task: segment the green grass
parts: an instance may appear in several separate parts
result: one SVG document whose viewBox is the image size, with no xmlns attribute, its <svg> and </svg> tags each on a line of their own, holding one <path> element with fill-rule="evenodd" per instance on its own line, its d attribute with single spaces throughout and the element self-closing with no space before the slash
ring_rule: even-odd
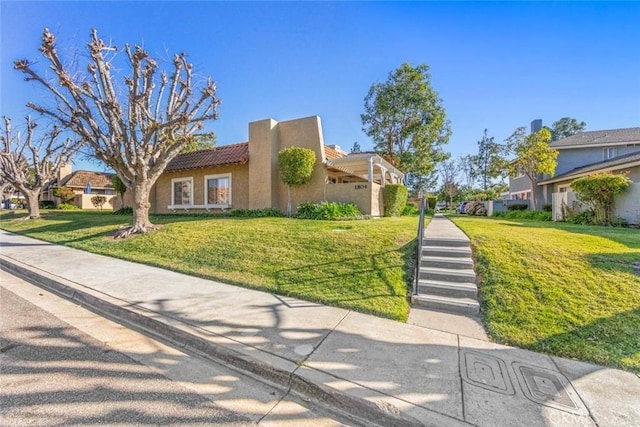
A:
<svg viewBox="0 0 640 427">
<path fill-rule="evenodd" d="M 504 220 L 478 217 L 450 216 L 452 220 L 471 238 L 476 262 L 476 269 L 481 279 L 480 290 L 485 324 L 490 335 L 495 341 L 560 356 L 588 361 L 640 373 L 640 276 L 635 273 L 632 264 L 640 261 L 640 230 L 632 229 L 586 226 L 525 220 Z"/>
<path fill-rule="evenodd" d="M 43 219 L 16 222 L 13 215 L 0 215 L 0 228 L 32 237 L 92 252 L 143 263 L 223 282 L 355 310 L 406 322 L 409 307 L 407 300 L 407 273 L 414 251 L 418 217 L 387 218 L 357 221 L 320 221 L 283 218 L 217 218 L 174 216 L 151 216 L 151 222 L 162 225 L 158 231 L 121 240 L 114 240 L 109 237 L 115 230 L 128 224 L 131 217 L 97 212 L 51 211 L 43 214 Z"/>
</svg>

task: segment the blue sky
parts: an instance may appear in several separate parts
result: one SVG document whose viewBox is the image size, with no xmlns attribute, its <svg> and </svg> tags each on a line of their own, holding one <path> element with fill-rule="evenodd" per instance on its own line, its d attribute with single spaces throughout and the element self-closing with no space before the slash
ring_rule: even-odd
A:
<svg viewBox="0 0 640 427">
<path fill-rule="evenodd" d="M 83 52 L 92 27 L 97 29 L 102 38 L 122 47 L 126 43 L 143 45 L 153 56 L 166 59 L 176 53 L 186 51 L 197 72 L 215 79 L 222 103 L 219 120 L 209 124 L 221 144 L 247 141 L 247 123 L 270 117 L 280 121 L 314 115 L 322 117 L 325 144 L 336 144 L 348 150 L 357 140 L 365 151 L 372 148 L 370 139 L 362 132 L 360 118 L 368 88 L 404 62 L 430 65 L 433 87 L 440 94 L 453 130 L 447 150 L 455 156 L 474 152 L 484 129 L 501 142 L 519 126 L 528 126 L 531 120 L 541 118 L 546 125 L 566 115 L 587 123 L 587 130 L 640 126 L 640 2 L 261 2 L 153 1 L 121 2 L 55 1 L 37 2 L 0 0 L 0 113 L 18 119 L 28 113 L 24 103 L 43 95 L 11 68 L 14 59 L 38 60 L 39 37 L 45 26 L 58 35 L 60 49 L 66 53 Z M 78 167 L 101 169 L 79 161 Z"/>
</svg>

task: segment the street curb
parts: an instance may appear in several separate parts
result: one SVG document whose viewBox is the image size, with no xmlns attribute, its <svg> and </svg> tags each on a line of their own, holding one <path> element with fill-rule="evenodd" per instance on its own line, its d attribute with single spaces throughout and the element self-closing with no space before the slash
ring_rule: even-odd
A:
<svg viewBox="0 0 640 427">
<path fill-rule="evenodd" d="M 381 407 L 370 401 L 309 381 L 296 373 L 297 368 L 290 372 L 275 367 L 222 345 L 214 343 L 181 329 L 110 302 L 65 283 L 65 279 L 57 277 L 46 272 L 0 254 L 0 268 L 23 278 L 36 285 L 77 303 L 86 308 L 120 323 L 146 333 L 159 340 L 164 341 L 217 363 L 225 364 L 258 377 L 258 379 L 272 383 L 313 399 L 364 425 L 395 426 L 441 426 L 442 414 L 433 412 L 434 420 L 420 420 L 398 413 L 387 407 Z M 453 424 L 468 425 L 462 421 L 445 416 Z"/>
</svg>

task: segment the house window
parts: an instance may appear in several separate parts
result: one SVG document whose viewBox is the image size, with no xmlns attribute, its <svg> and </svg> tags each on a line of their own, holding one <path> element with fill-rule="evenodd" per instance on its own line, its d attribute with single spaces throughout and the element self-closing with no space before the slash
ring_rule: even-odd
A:
<svg viewBox="0 0 640 427">
<path fill-rule="evenodd" d="M 179 206 L 192 205 L 193 203 L 192 195 L 193 187 L 193 178 L 178 178 L 172 180 L 172 204 L 175 206 Z"/>
<path fill-rule="evenodd" d="M 605 148 L 603 149 L 604 153 L 603 159 L 606 160 L 608 160 L 618 156 L 618 148 L 616 147 L 613 147 L 609 148 Z"/>
<path fill-rule="evenodd" d="M 206 190 L 205 197 L 205 205 L 213 205 L 225 207 L 231 205 L 231 174 L 226 174 L 224 175 L 213 175 L 205 177 L 205 186 Z"/>
</svg>

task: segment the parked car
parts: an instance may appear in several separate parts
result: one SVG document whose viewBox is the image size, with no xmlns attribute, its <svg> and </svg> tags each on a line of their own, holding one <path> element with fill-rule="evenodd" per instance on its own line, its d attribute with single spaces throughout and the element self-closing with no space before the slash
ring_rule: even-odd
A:
<svg viewBox="0 0 640 427">
<path fill-rule="evenodd" d="M 465 214 L 466 212 L 466 206 L 468 202 L 462 202 L 455 211 L 459 214 Z"/>
</svg>

